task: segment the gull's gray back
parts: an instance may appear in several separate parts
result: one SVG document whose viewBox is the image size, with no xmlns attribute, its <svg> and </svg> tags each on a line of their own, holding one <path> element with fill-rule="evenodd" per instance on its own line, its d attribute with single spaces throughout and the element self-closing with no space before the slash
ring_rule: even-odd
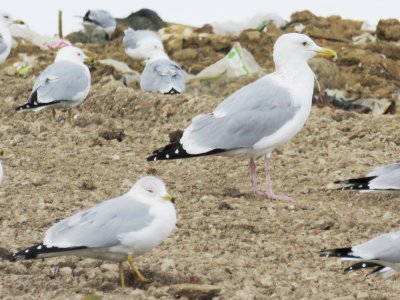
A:
<svg viewBox="0 0 400 300">
<path fill-rule="evenodd" d="M 148 63 L 143 71 L 141 75 L 140 81 L 140 85 L 142 90 L 150 92 L 157 92 L 168 93 L 172 87 L 180 93 L 183 93 L 185 90 L 185 80 L 183 71 L 177 63 L 171 60 L 165 59 L 161 59 L 153 62 Z"/>
<path fill-rule="evenodd" d="M 104 28 L 110 27 L 112 26 L 116 26 L 116 22 L 109 12 L 102 10 L 90 10 L 90 15 L 88 16 L 100 26 Z"/>
<path fill-rule="evenodd" d="M 8 49 L 6 48 L 8 48 L 6 43 L 2 35 L 0 33 L 0 55 Z"/>
<path fill-rule="evenodd" d="M 65 61 L 58 61 L 47 67 L 36 80 L 31 94 L 28 100 L 30 100 L 34 92 L 37 91 L 38 103 L 47 103 L 59 100 L 72 100 L 77 94 L 85 91 L 90 83 L 90 78 L 85 70 L 85 66 Z"/>
<path fill-rule="evenodd" d="M 153 221 L 154 217 L 149 214 L 150 206 L 146 204 L 136 201 L 130 196 L 124 195 L 99 204 L 90 209 L 78 213 L 52 226 L 47 232 L 44 241 L 45 244 L 54 244 L 55 246 L 64 247 L 84 246 L 91 247 L 109 247 L 119 244 L 118 235 L 129 232 L 141 230 Z"/>
<path fill-rule="evenodd" d="M 250 148 L 261 139 L 274 133 L 294 117 L 300 107 L 293 105 L 292 96 L 289 91 L 280 86 L 273 84 L 265 78 L 262 78 L 238 90 L 217 106 L 213 113 L 200 115 L 194 118 L 189 128 L 188 140 L 193 141 L 197 145 L 207 147 L 211 149 L 221 149 Z"/>
<path fill-rule="evenodd" d="M 390 262 L 400 262 L 400 231 L 397 232 L 389 233 L 381 235 L 364 243 L 359 245 L 352 248 L 354 254 L 360 256 L 365 259 L 378 259 Z"/>
<path fill-rule="evenodd" d="M 124 33 L 123 44 L 125 49 L 129 48 L 134 49 L 138 47 L 138 42 L 146 38 L 153 37 L 151 38 L 159 39 L 158 35 L 154 32 L 149 30 L 134 30 L 131 27 L 124 31 Z"/>
<path fill-rule="evenodd" d="M 370 188 L 379 189 L 400 189 L 400 163 L 396 163 L 377 167 L 373 171 L 368 174 L 368 176 L 378 176 L 372 180 L 369 184 Z"/>
</svg>

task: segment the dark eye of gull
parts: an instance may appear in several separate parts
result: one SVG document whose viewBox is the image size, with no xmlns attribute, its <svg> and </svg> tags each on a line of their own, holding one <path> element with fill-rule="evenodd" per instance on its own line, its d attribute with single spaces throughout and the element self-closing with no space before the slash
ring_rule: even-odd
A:
<svg viewBox="0 0 400 300">
<path fill-rule="evenodd" d="M 307 46 L 309 44 L 305 41 L 303 42 L 302 43 L 303 46 Z"/>
</svg>

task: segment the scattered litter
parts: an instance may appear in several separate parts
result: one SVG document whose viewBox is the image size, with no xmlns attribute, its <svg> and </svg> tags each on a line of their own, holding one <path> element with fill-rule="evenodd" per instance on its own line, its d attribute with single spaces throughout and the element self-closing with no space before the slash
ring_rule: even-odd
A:
<svg viewBox="0 0 400 300">
<path fill-rule="evenodd" d="M 217 23 L 217 22 L 211 24 L 216 34 L 225 35 L 238 36 L 243 30 L 250 29 L 256 29 L 261 28 L 260 24 L 265 26 L 261 29 L 263 30 L 269 23 L 273 23 L 276 27 L 280 28 L 284 27 L 287 23 L 283 18 L 276 14 L 270 13 L 259 13 L 253 17 L 243 22 L 234 22 L 230 21 Z"/>
<path fill-rule="evenodd" d="M 207 67 L 194 77 L 203 80 L 217 80 L 221 78 L 231 77 L 235 77 L 252 74 L 253 73 L 262 72 L 262 68 L 258 65 L 251 53 L 245 49 L 241 47 L 240 43 L 236 42 L 226 56 L 212 65 Z"/>
</svg>

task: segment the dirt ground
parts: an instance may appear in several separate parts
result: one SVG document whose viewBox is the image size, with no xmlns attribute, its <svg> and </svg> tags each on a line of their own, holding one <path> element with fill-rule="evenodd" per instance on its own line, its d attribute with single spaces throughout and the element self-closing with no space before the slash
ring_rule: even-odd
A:
<svg viewBox="0 0 400 300">
<path fill-rule="evenodd" d="M 178 225 L 172 235 L 158 248 L 138 259 L 138 263 L 152 282 L 139 286 L 127 270 L 130 288 L 123 289 L 119 287 L 117 266 L 107 262 L 69 257 L 13 263 L 0 259 L 0 292 L 3 299 L 77 299 L 94 294 L 104 299 L 170 299 L 177 295 L 172 286 L 183 283 L 208 284 L 221 288 L 215 299 L 352 299 L 393 299 L 399 295 L 398 275 L 387 279 L 372 276 L 365 279 L 365 272 L 345 275 L 342 271 L 347 264 L 337 260 L 318 257 L 318 252 L 324 248 L 345 246 L 364 241 L 378 234 L 399 228 L 399 196 L 353 193 L 332 190 L 331 181 L 364 174 L 375 165 L 397 161 L 400 136 L 398 116 L 388 115 L 378 116 L 357 114 L 325 108 L 314 108 L 305 128 L 290 142 L 276 149 L 273 156 L 273 176 L 275 192 L 292 194 L 296 200 L 291 203 L 254 198 L 251 192 L 248 162 L 222 157 L 212 157 L 160 162 L 145 162 L 145 157 L 154 149 L 166 143 L 170 132 L 185 127 L 193 116 L 202 111 L 209 111 L 223 99 L 217 97 L 184 95 L 170 96 L 147 94 L 128 88 L 109 78 L 93 86 L 89 97 L 75 113 L 75 127 L 66 123 L 66 113 L 59 112 L 55 121 L 50 120 L 50 112 L 33 113 L 15 113 L 13 108 L 24 101 L 33 81 L 0 74 L 1 83 L 0 141 L 6 178 L 0 188 L 1 247 L 5 251 L 15 250 L 41 241 L 47 228 L 60 219 L 124 192 L 142 175 L 152 173 L 166 181 L 169 191 L 177 198 Z M 51 279 L 50 269 L 57 265 L 61 267 L 60 274 Z"/>
<path fill-rule="evenodd" d="M 343 275 L 343 269 L 350 264 L 334 259 L 319 258 L 318 252 L 326 248 L 347 246 L 365 241 L 379 234 L 399 229 L 399 195 L 363 194 L 334 190 L 333 181 L 365 174 L 377 165 L 398 161 L 400 138 L 399 115 L 364 115 L 328 108 L 314 108 L 305 127 L 293 140 L 275 150 L 272 158 L 274 191 L 295 196 L 291 203 L 253 198 L 248 162 L 225 157 L 209 157 L 172 161 L 146 162 L 145 158 L 155 149 L 167 143 L 171 132 L 185 128 L 195 114 L 210 111 L 232 91 L 254 79 L 245 77 L 222 82 L 195 82 L 188 87 L 188 93 L 177 96 L 149 94 L 124 86 L 112 72 L 91 65 L 93 83 L 89 96 L 79 109 L 74 110 L 74 126 L 66 122 L 67 112 L 58 112 L 55 120 L 50 120 L 51 112 L 29 113 L 14 112 L 14 108 L 26 100 L 37 74 L 53 59 L 54 54 L 42 53 L 39 57 L 39 67 L 27 78 L 17 77 L 0 68 L 0 150 L 5 151 L 2 159 L 6 177 L 0 188 L 0 295 L 3 299 L 172 299 L 200 299 L 200 289 L 204 290 L 203 299 L 396 299 L 400 293 L 399 275 L 386 279 L 374 276 L 365 278 L 366 271 Z M 53 223 L 78 211 L 125 192 L 144 174 L 154 174 L 166 182 L 169 192 L 175 197 L 178 219 L 177 228 L 161 246 L 137 259 L 138 264 L 151 283 L 138 284 L 130 271 L 126 270 L 128 288 L 120 288 L 117 265 L 104 261 L 67 257 L 13 263 L 3 259 L 8 252 L 41 242 L 45 232 Z M 346 92 L 380 95 L 390 95 L 398 84 L 398 78 L 382 73 L 380 67 L 386 58 L 370 45 L 362 47 L 361 60 L 367 52 L 373 63 L 362 69 L 340 45 L 350 37 L 326 37 L 335 41 L 339 56 L 338 64 L 343 83 L 350 78 L 367 80 Z M 131 67 L 140 71 L 140 64 L 130 62 L 121 49 L 114 57 L 129 62 Z M 87 51 L 101 56 L 102 50 L 97 46 L 85 45 Z M 243 35 L 243 44 L 252 51 L 248 33 Z M 258 160 L 259 180 L 263 182 L 262 161 Z M 18 60 L 15 49 L 7 66 Z M 272 40 L 260 34 L 260 38 L 272 47 Z M 20 44 L 19 48 L 30 54 L 31 48 Z M 60 266 L 60 272 L 52 277 L 52 268 Z M 262 65 L 268 69 L 271 63 L 266 57 Z M 368 84 L 367 79 L 372 76 L 377 84 Z M 389 49 L 398 47 L 387 42 Z M 261 52 L 254 56 L 260 62 Z M 184 290 L 185 284 L 194 285 Z M 115 45 L 104 50 L 111 51 Z"/>
</svg>

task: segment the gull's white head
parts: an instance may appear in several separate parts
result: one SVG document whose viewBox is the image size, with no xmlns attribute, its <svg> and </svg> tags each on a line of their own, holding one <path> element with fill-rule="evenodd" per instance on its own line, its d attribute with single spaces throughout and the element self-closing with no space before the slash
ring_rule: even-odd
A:
<svg viewBox="0 0 400 300">
<path fill-rule="evenodd" d="M 3 10 L 0 10 L 0 25 L 11 26 L 11 24 L 24 24 L 24 22 L 20 20 L 14 20 L 11 15 L 11 14 Z"/>
<path fill-rule="evenodd" d="M 156 50 L 149 52 L 145 60 L 146 65 L 147 64 L 154 61 L 162 59 L 165 59 L 170 60 L 170 59 L 166 53 L 162 50 Z"/>
<path fill-rule="evenodd" d="M 306 35 L 297 33 L 289 33 L 283 35 L 278 38 L 274 45 L 273 56 L 274 61 L 276 66 L 296 62 L 307 62 L 311 58 L 318 56 L 333 60 L 335 60 L 337 56 L 335 51 L 331 49 L 327 48 L 323 48 L 317 45 L 311 38 Z"/>
<path fill-rule="evenodd" d="M 173 198 L 171 196 L 167 191 L 166 187 L 163 181 L 156 177 L 152 176 L 144 176 L 138 180 L 129 192 L 134 194 L 138 196 L 145 197 L 152 201 L 168 201 L 173 202 Z"/>
<path fill-rule="evenodd" d="M 88 59 L 88 58 L 81 49 L 71 46 L 68 46 L 61 48 L 58 52 L 56 56 L 55 61 L 68 60 L 68 61 L 77 62 L 83 63 L 84 61 Z"/>
</svg>

